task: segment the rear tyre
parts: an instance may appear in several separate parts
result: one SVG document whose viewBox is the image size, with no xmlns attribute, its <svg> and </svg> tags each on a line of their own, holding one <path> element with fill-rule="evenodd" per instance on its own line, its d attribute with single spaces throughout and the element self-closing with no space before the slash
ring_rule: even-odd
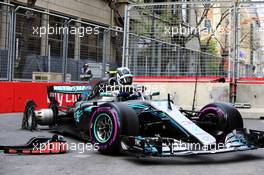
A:
<svg viewBox="0 0 264 175">
<path fill-rule="evenodd" d="M 57 120 L 57 119 L 59 112 L 58 108 L 59 104 L 55 101 L 52 102 L 52 100 L 50 104 L 49 103 L 49 108 L 52 109 L 54 117 L 54 122 L 53 120 L 52 124 L 49 125 L 49 128 L 52 129 L 55 127 Z"/>
<path fill-rule="evenodd" d="M 97 144 L 99 152 L 105 154 L 118 154 L 121 149 L 121 135 L 130 136 L 137 136 L 139 133 L 139 122 L 135 111 L 130 108 L 122 103 L 112 103 L 110 104 L 104 104 L 98 107 L 92 115 L 90 123 L 90 136 L 92 144 Z"/>
<path fill-rule="evenodd" d="M 35 103 L 33 100 L 29 100 L 26 104 L 23 117 L 22 124 L 22 129 L 30 130 L 33 131 L 31 130 L 36 130 L 37 128 L 36 118 L 35 113 L 36 104 Z"/>
<path fill-rule="evenodd" d="M 210 126 L 212 127 L 206 127 L 206 125 L 202 127 L 203 129 L 215 137 L 218 143 L 223 143 L 226 136 L 226 135 L 236 129 L 242 129 L 243 127 L 243 120 L 240 113 L 239 112 L 235 107 L 230 104 L 222 103 L 213 103 L 207 105 L 200 110 L 199 119 L 203 122 L 208 122 L 214 125 Z"/>
</svg>

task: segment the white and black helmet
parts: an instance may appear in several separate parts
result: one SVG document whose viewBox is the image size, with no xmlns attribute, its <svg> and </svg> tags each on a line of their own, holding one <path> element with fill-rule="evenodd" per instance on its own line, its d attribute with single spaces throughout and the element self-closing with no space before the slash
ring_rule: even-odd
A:
<svg viewBox="0 0 264 175">
<path fill-rule="evenodd" d="M 120 85 L 131 85 L 133 82 L 133 75 L 132 75 L 130 70 L 126 67 L 119 67 L 121 68 L 117 68 L 117 83 Z"/>
</svg>

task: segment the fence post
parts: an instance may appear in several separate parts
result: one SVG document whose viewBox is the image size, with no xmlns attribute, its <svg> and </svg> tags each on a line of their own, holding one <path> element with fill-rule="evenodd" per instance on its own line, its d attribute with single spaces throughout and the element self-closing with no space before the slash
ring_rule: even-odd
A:
<svg viewBox="0 0 264 175">
<path fill-rule="evenodd" d="M 123 49 L 122 53 L 123 51 L 122 56 L 122 66 L 125 66 L 125 62 L 126 52 L 127 43 L 125 42 L 127 42 L 126 38 L 128 30 L 127 26 L 128 20 L 128 5 L 126 5 L 125 8 L 125 17 L 124 22 L 123 37 Z"/>
<path fill-rule="evenodd" d="M 162 49 L 163 45 L 161 42 L 159 45 L 158 43 L 158 47 L 157 50 L 158 48 L 157 55 L 157 70 L 156 68 L 157 74 L 155 75 L 160 76 L 161 75 L 161 71 L 162 71 L 161 67 L 162 63 Z"/>
<path fill-rule="evenodd" d="M 65 33 L 65 30 L 64 30 L 63 35 L 63 64 L 62 69 L 63 77 L 63 81 L 66 82 L 67 68 L 68 47 L 68 31 L 67 29 Z M 69 27 L 69 20 L 65 20 L 64 25 L 64 29 L 67 28 Z"/>
<path fill-rule="evenodd" d="M 7 68 L 8 72 L 8 76 L 7 74 L 8 81 L 12 81 L 13 67 L 13 57 L 14 59 L 13 55 L 14 51 L 13 53 L 13 41 L 15 44 L 15 39 L 13 37 L 14 35 L 13 34 L 15 26 L 14 19 L 14 10 L 12 7 L 9 14 L 9 23 L 10 21 L 9 25 L 8 40 L 8 70 Z"/>
<path fill-rule="evenodd" d="M 127 28 L 125 40 L 127 41 L 125 41 L 126 43 L 125 48 L 126 46 L 125 51 L 125 66 L 128 67 L 129 61 L 129 38 L 130 34 L 129 36 L 130 28 L 130 12 L 129 14 L 130 10 L 130 6 L 127 6 L 127 17 L 126 28 Z"/>
<path fill-rule="evenodd" d="M 155 19 L 154 9 L 153 11 L 152 9 L 151 25 L 151 32 L 150 37 L 154 40 L 151 43 L 151 53 L 152 51 L 151 55 L 152 53 L 151 57 L 152 57 L 150 61 L 151 66 L 150 69 L 150 75 L 155 75 L 155 72 L 152 70 L 157 67 L 155 65 L 157 58 L 158 58 L 156 54 L 157 54 L 157 47 L 159 47 L 159 46 L 158 42 L 157 44 L 155 40 L 156 26 L 157 24 L 155 23 L 157 23 Z"/>
<path fill-rule="evenodd" d="M 236 94 L 237 86 L 238 70 L 238 66 L 239 48 L 239 33 L 240 29 L 239 22 L 240 22 L 239 17 L 239 11 L 238 4 L 236 3 L 234 3 L 234 38 L 235 36 L 234 43 L 234 55 L 233 62 L 232 77 L 232 81 L 230 89 L 231 89 L 230 100 L 231 103 L 235 103 L 236 101 Z"/>
<path fill-rule="evenodd" d="M 231 60 L 232 56 L 231 53 L 232 55 L 231 45 L 232 47 L 231 42 L 231 36 L 229 36 L 228 39 L 228 78 L 229 82 L 230 82 L 232 75 L 232 71 Z M 230 24 L 232 21 L 232 8 L 229 9 L 229 14 L 231 14 L 229 18 Z M 229 31 L 229 35 L 233 34 L 232 33 L 232 31 Z"/>
<path fill-rule="evenodd" d="M 14 67 L 16 55 L 16 12 L 18 8 L 14 9 L 16 10 L 12 10 L 12 20 L 11 24 L 12 28 L 12 32 L 10 34 L 10 42 L 11 40 L 10 47 L 11 47 L 10 50 L 12 54 L 10 54 L 10 68 L 9 77 L 9 81 L 13 81 L 14 77 Z"/>
<path fill-rule="evenodd" d="M 81 42 L 80 35 L 79 33 L 76 33 L 74 40 L 75 41 L 74 44 L 74 58 L 76 61 L 77 59 L 79 63 L 80 60 L 80 50 L 81 44 L 80 46 Z M 81 23 L 79 22 L 75 22 L 75 27 L 77 28 L 81 27 Z M 78 20 L 81 20 L 79 17 Z M 79 71 L 79 66 L 78 69 Z"/>
<path fill-rule="evenodd" d="M 48 40 L 49 40 L 48 32 L 45 33 L 47 34 L 43 35 L 45 36 L 41 35 L 41 56 L 48 56 L 49 52 L 48 54 L 49 51 L 48 48 L 49 50 L 49 44 Z M 45 14 L 42 14 L 41 21 L 41 25 L 42 27 L 46 27 L 47 30 L 49 23 L 49 15 Z M 50 11 L 46 10 L 44 11 L 48 13 Z"/>
<path fill-rule="evenodd" d="M 103 51 L 102 66 L 102 77 L 105 77 L 106 68 L 107 60 L 107 51 L 111 52 L 110 51 L 109 49 L 110 49 L 112 48 L 108 47 L 110 42 L 109 43 L 110 39 L 110 31 L 108 30 L 104 30 L 103 41 Z"/>
<path fill-rule="evenodd" d="M 236 50 L 235 48 L 236 52 L 236 58 L 235 56 L 236 62 L 235 60 L 236 64 L 236 70 L 235 68 L 236 74 L 236 79 L 237 81 L 240 77 L 239 70 L 240 70 L 239 65 L 240 49 L 240 31 L 241 33 L 240 28 L 241 30 L 240 25 L 240 8 L 238 7 L 236 7 L 236 13 L 237 13 L 236 17 L 237 15 L 236 20 L 236 29 L 235 33 L 236 31 L 235 37 L 236 35 L 236 46 L 235 44 Z M 237 6 L 239 6 L 238 4 Z"/>
</svg>

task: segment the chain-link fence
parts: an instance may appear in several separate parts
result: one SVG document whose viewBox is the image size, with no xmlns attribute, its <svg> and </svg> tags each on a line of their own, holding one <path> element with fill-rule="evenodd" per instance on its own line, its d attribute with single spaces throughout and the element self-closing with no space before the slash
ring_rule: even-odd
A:
<svg viewBox="0 0 264 175">
<path fill-rule="evenodd" d="M 80 75 L 81 68 L 87 61 L 89 64 L 93 69 L 94 74 L 95 72 L 95 78 L 99 78 L 103 77 L 106 70 L 114 67 L 121 66 L 122 52 L 122 48 L 123 34 L 122 29 L 109 28 L 86 22 L 77 20 L 71 20 L 69 24 L 69 28 L 74 27 L 83 30 L 76 35 L 77 34 L 69 34 L 68 45 L 68 61 L 67 65 L 68 71 L 67 73 L 73 75 L 72 79 L 73 78 L 78 79 L 78 75 Z M 86 30 L 87 31 L 86 35 L 82 32 Z M 77 63 L 76 60 L 80 60 Z M 86 59 L 89 58 L 89 60 Z"/>
<path fill-rule="evenodd" d="M 146 40 L 139 37 L 130 37 L 130 41 L 133 40 L 133 42 L 130 42 L 129 53 L 130 57 L 128 67 L 130 67 L 134 74 L 138 76 L 197 76 L 220 76 L 227 75 L 228 71 L 224 67 L 224 58 L 219 56 L 204 52 L 201 52 L 169 43 L 165 43 L 161 41 L 150 41 L 156 43 L 143 46 L 139 46 L 141 42 L 145 42 Z"/>
<path fill-rule="evenodd" d="M 15 34 L 14 32 L 15 40 L 15 46 L 14 71 L 13 78 L 23 80 L 51 80 L 57 76 L 59 81 L 63 81 L 63 74 L 65 54 L 64 50 L 66 41 L 63 33 L 55 33 L 55 28 L 64 27 L 68 18 L 60 16 L 47 14 L 43 13 L 45 12 L 25 8 L 23 7 L 18 7 L 15 12 Z M 48 73 L 52 71 L 53 75 Z"/>
<path fill-rule="evenodd" d="M 0 79 L 4 80 L 41 81 L 80 81 L 81 70 L 84 64 L 88 63 L 93 74 L 93 78 L 103 78 L 106 69 L 113 67 L 121 66 L 123 33 L 121 28 L 112 28 L 71 18 L 46 11 L 38 10 L 20 6 L 16 6 L 0 2 L 0 53 Z"/>
<path fill-rule="evenodd" d="M 124 58 L 123 63 L 132 69 L 135 75 L 153 76 L 197 76 L 226 76 L 230 75 L 230 69 L 229 64 L 232 56 L 231 49 L 231 31 L 233 11 L 232 12 L 233 4 L 228 2 L 219 3 L 189 2 L 167 2 L 159 3 L 137 4 L 128 6 L 126 13 L 125 40 Z"/>
<path fill-rule="evenodd" d="M 216 1 L 205 2 L 201 1 L 184 1 L 156 3 L 145 1 L 150 3 L 140 4 L 134 4 L 127 6 L 124 23 L 124 38 L 122 29 L 116 28 L 111 28 L 82 20 L 45 11 L 16 6 L 0 2 L 0 80 L 59 81 L 79 81 L 82 66 L 86 63 L 90 64 L 94 71 L 95 77 L 102 77 L 106 69 L 123 65 L 129 67 L 136 76 L 185 76 L 189 77 L 196 76 L 214 76 L 229 77 L 233 79 L 264 76 L 263 45 L 264 41 L 263 34 L 263 13 L 262 6 L 264 2 L 240 2 L 240 3 Z"/>
<path fill-rule="evenodd" d="M 254 2 L 256 3 L 250 2 L 246 2 L 239 4 L 237 10 L 239 25 L 237 29 L 238 34 L 238 43 L 237 47 L 238 53 L 238 78 L 244 78 L 251 77 L 264 78 L 264 43 L 264 28 L 263 24 L 264 20 L 264 9 L 263 11 L 264 3 L 262 2 Z"/>
<path fill-rule="evenodd" d="M 8 4 L 3 4 L 5 3 L 1 4 L 0 5 L 0 49 L 0 80 L 8 80 L 10 69 L 10 65 L 11 51 L 10 46 L 11 48 L 11 32 L 10 32 L 12 29 L 12 14 L 13 6 Z"/>
</svg>

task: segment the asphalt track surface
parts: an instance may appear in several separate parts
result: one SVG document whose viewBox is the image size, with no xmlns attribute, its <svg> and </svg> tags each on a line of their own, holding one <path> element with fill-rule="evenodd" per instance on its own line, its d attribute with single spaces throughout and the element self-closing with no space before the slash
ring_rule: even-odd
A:
<svg viewBox="0 0 264 175">
<path fill-rule="evenodd" d="M 65 175 L 70 174 L 84 175 L 82 174 L 93 175 L 101 174 L 108 175 L 132 175 L 136 174 L 153 175 L 206 175 L 264 175 L 264 149 L 256 150 L 247 152 L 231 153 L 211 155 L 181 157 L 165 158 L 138 158 L 128 154 L 123 154 L 119 156 L 105 156 L 100 154 L 96 151 L 87 151 L 84 153 L 78 153 L 82 150 L 72 151 L 65 154 L 55 155 L 30 155 L 26 156 L 18 155 L 8 155 L 0 154 L 0 175 L 50 175 Z M 54 134 L 47 130 L 31 132 L 20 130 L 22 114 L 18 114 L 6 114 L 0 115 L 0 145 L 14 145 L 26 143 L 32 136 L 51 136 Z M 245 126 L 253 129 L 264 130 L 264 121 L 260 120 L 244 120 Z M 69 143 L 79 143 L 79 141 L 66 135 L 66 138 Z"/>
</svg>

